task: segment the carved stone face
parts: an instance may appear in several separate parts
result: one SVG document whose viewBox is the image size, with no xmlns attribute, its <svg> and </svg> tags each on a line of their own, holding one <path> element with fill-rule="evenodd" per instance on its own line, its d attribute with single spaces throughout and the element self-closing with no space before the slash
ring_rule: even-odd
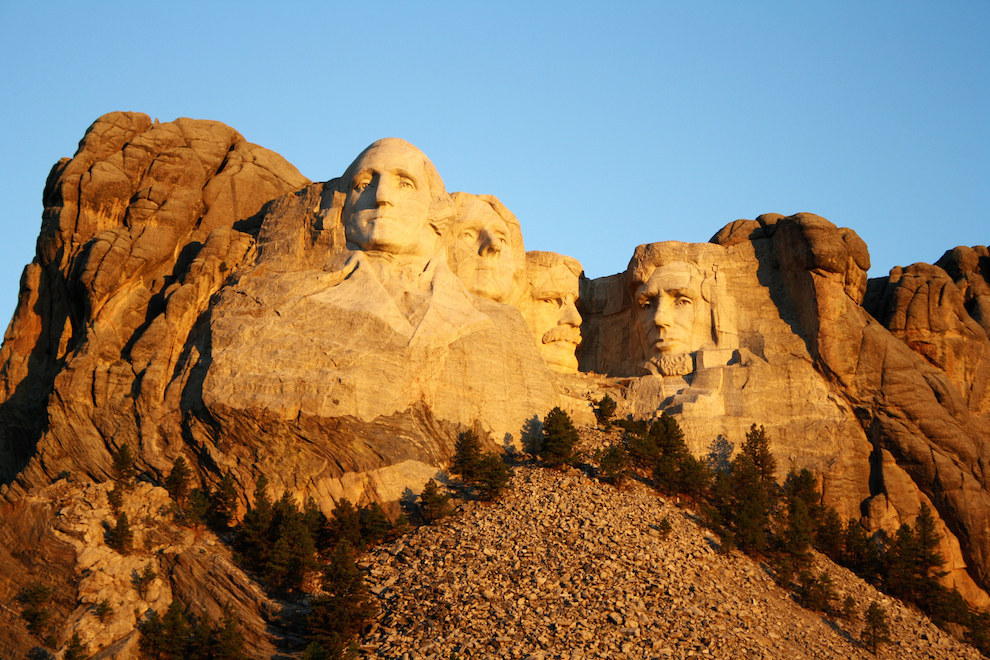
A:
<svg viewBox="0 0 990 660">
<path fill-rule="evenodd" d="M 400 255 L 430 256 L 436 252 L 438 240 L 437 232 L 430 224 L 431 193 L 425 164 L 426 156 L 415 147 L 403 141 L 390 139 L 377 142 L 367 149 L 349 169 L 353 173 L 347 186 L 342 218 L 347 242 L 364 250 L 385 252 Z"/>
<path fill-rule="evenodd" d="M 712 344 L 712 319 L 711 306 L 702 296 L 702 276 L 698 269 L 686 262 L 673 262 L 655 269 L 649 280 L 636 290 L 636 327 L 645 360 L 670 364 L 688 361 L 682 357 Z M 681 366 L 675 370 L 688 374 L 692 369 Z"/>
<path fill-rule="evenodd" d="M 542 355 L 550 368 L 562 372 L 577 372 L 578 363 L 575 353 L 581 340 L 580 327 L 582 320 L 576 306 L 579 290 L 579 276 L 561 258 L 557 263 L 540 268 L 529 260 L 530 278 L 530 298 L 522 312 L 538 343 Z"/>
<path fill-rule="evenodd" d="M 512 290 L 515 260 L 510 247 L 509 227 L 489 204 L 474 197 L 468 197 L 458 204 L 458 216 L 449 231 L 451 235 L 447 253 L 451 268 L 473 294 L 499 302 L 506 302 Z"/>
</svg>

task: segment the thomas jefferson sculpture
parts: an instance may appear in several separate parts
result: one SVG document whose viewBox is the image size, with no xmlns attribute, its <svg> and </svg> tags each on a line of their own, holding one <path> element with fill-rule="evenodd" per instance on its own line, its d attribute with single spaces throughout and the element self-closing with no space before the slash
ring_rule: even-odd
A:
<svg viewBox="0 0 990 660">
<path fill-rule="evenodd" d="M 457 215 L 447 234 L 447 253 L 449 266 L 473 294 L 498 302 L 509 302 L 525 277 L 525 254 L 520 226 L 514 215 L 494 196 L 454 193 L 453 197 L 457 211 Z"/>
</svg>

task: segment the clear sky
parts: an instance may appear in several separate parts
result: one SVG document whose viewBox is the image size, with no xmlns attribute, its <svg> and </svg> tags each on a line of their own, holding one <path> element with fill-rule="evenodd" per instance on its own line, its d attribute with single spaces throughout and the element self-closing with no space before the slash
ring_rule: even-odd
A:
<svg viewBox="0 0 990 660">
<path fill-rule="evenodd" d="M 857 231 L 869 245 L 875 277 L 898 265 L 935 260 L 953 246 L 990 244 L 990 1 L 621 2 L 280 2 L 37 2 L 0 0 L 0 186 L 4 240 L 0 241 L 0 324 L 5 325 L 14 308 L 21 269 L 34 257 L 45 177 L 58 158 L 72 155 L 85 130 L 99 115 L 116 110 L 141 111 L 164 122 L 183 116 L 224 121 L 253 142 L 275 150 L 313 181 L 337 177 L 364 146 L 383 136 L 403 137 L 425 150 L 451 190 L 495 194 L 521 219 L 527 249 L 553 250 L 579 258 L 591 278 L 622 271 L 637 244 L 662 240 L 707 241 L 724 223 L 765 213 L 811 211 Z"/>
</svg>

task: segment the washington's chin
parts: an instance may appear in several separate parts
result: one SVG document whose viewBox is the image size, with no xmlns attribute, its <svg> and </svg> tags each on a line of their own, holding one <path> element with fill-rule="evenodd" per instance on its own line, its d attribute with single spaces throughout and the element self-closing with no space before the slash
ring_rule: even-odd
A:
<svg viewBox="0 0 990 660">
<path fill-rule="evenodd" d="M 473 294 L 477 296 L 497 302 L 504 303 L 508 297 L 508 292 L 500 287 L 475 283 L 469 287 L 469 291 Z"/>
<path fill-rule="evenodd" d="M 508 299 L 510 287 L 489 274 L 476 274 L 472 278 L 471 274 L 463 275 L 459 272 L 458 275 L 465 283 L 468 289 L 471 293 L 480 297 L 503 303 Z"/>
</svg>

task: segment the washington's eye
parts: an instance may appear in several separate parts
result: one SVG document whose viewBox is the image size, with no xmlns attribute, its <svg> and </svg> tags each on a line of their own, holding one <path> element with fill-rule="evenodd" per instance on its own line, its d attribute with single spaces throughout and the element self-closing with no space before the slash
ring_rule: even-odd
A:
<svg viewBox="0 0 990 660">
<path fill-rule="evenodd" d="M 358 192 L 362 191 L 368 186 L 369 182 L 367 179 L 361 179 L 355 181 L 353 185 L 353 189 Z"/>
<path fill-rule="evenodd" d="M 692 303 L 691 299 L 686 297 L 680 297 L 676 299 L 675 304 L 677 306 L 684 306 L 691 305 Z"/>
</svg>

